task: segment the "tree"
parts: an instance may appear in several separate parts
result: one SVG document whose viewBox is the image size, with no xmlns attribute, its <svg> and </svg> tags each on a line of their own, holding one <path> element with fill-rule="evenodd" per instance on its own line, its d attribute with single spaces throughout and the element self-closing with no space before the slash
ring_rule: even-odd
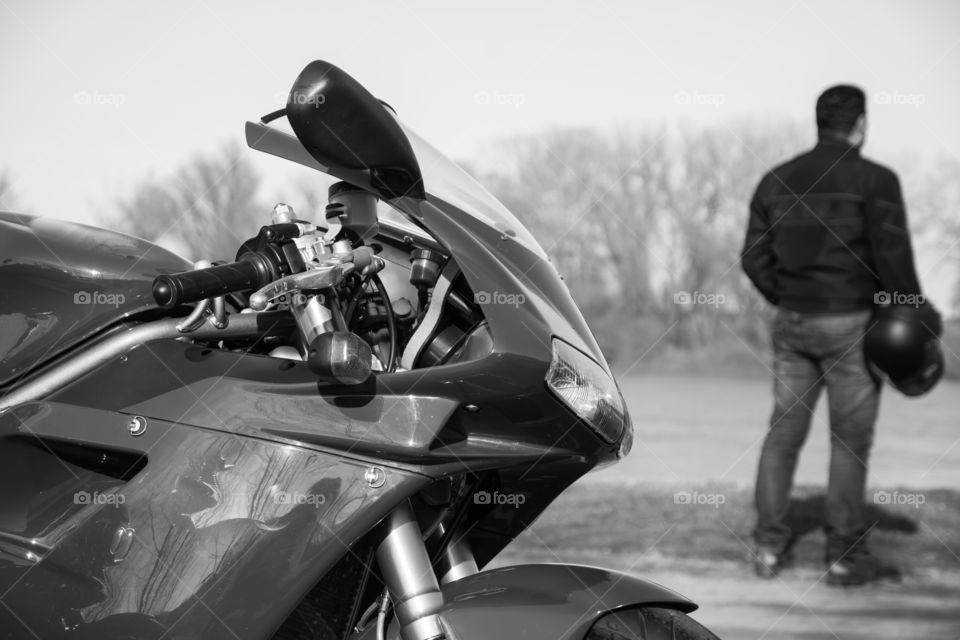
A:
<svg viewBox="0 0 960 640">
<path fill-rule="evenodd" d="M 169 177 L 146 181 L 134 189 L 131 195 L 117 203 L 117 210 L 109 221 L 110 226 L 143 238 L 177 249 L 190 260 L 209 259 L 232 260 L 242 242 L 255 234 L 268 219 L 269 209 L 258 198 L 260 179 L 240 146 L 230 144 L 222 147 L 218 152 L 191 160 Z"/>
<path fill-rule="evenodd" d="M 632 136 L 618 136 L 592 129 L 559 129 L 539 135 L 529 135 L 501 141 L 491 150 L 496 169 L 476 170 L 484 184 L 530 228 L 566 278 L 573 293 L 583 307 L 605 309 L 615 300 L 617 309 L 624 305 L 635 311 L 653 307 L 650 263 L 656 261 L 652 247 L 656 244 L 655 207 L 650 199 L 657 193 L 651 186 L 660 178 L 659 138 L 655 132 Z"/>
<path fill-rule="evenodd" d="M 937 255 L 937 262 L 949 265 L 954 273 L 953 297 L 950 302 L 955 310 L 960 309 L 960 279 L 955 275 L 960 264 L 960 189 L 960 160 L 951 156 L 942 155 L 933 162 L 911 164 L 915 169 L 904 176 L 902 182 L 911 226 L 918 231 L 914 249 L 916 253 L 918 243 L 927 246 Z"/>
<path fill-rule="evenodd" d="M 0 210 L 12 211 L 17 208 L 17 199 L 13 191 L 12 179 L 7 171 L 0 171 Z"/>
<path fill-rule="evenodd" d="M 559 129 L 499 142 L 474 172 L 534 232 L 569 283 L 572 292 L 602 341 L 629 354 L 659 340 L 681 347 L 698 347 L 716 337 L 722 320 L 752 343 L 764 339 L 766 305 L 739 270 L 739 257 L 750 198 L 759 179 L 769 168 L 807 147 L 800 125 L 790 122 L 739 122 L 705 129 L 670 130 L 663 126 L 611 129 Z M 686 292 L 723 296 L 725 307 L 675 304 L 674 295 Z"/>
<path fill-rule="evenodd" d="M 748 341 L 762 337 L 766 305 L 740 271 L 739 261 L 749 202 L 760 177 L 774 166 L 808 146 L 798 125 L 789 122 L 771 123 L 736 122 L 707 129 L 684 131 L 671 145 L 670 162 L 674 165 L 669 182 L 663 185 L 664 213 L 669 226 L 670 252 L 673 259 L 671 271 L 673 292 L 703 293 L 716 304 L 673 305 L 672 319 L 682 323 L 677 335 L 678 342 L 699 346 L 715 338 L 719 319 L 723 319 L 729 329 L 735 323 L 738 336 Z"/>
</svg>

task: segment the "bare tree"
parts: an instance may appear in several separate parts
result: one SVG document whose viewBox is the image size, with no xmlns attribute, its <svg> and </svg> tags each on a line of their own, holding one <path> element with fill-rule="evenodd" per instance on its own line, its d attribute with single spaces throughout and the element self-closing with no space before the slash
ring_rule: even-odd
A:
<svg viewBox="0 0 960 640">
<path fill-rule="evenodd" d="M 608 313 L 612 304 L 618 312 L 623 306 L 633 313 L 653 309 L 650 263 L 654 261 L 650 250 L 655 244 L 655 184 L 660 177 L 658 139 L 655 133 L 627 136 L 586 129 L 562 129 L 500 142 L 491 152 L 497 168 L 482 173 L 481 179 L 534 233 L 566 278 L 582 307 Z"/>
<path fill-rule="evenodd" d="M 600 334 L 617 331 L 616 348 L 631 351 L 629 343 L 637 332 L 645 336 L 634 346 L 660 339 L 681 347 L 698 347 L 715 337 L 722 319 L 750 341 L 759 341 L 765 336 L 764 317 L 766 306 L 740 272 L 739 258 L 750 196 L 764 171 L 805 147 L 800 125 L 790 122 L 742 122 L 705 129 L 670 130 L 654 127 L 615 130 L 561 129 L 502 142 L 493 149 L 494 166 L 485 172 L 475 169 L 492 191 L 532 229 L 567 279 L 574 295 Z M 719 295 L 728 303 L 722 308 L 674 304 L 674 295 L 683 292 Z"/>
<path fill-rule="evenodd" d="M 108 221 L 112 226 L 149 240 L 176 247 L 190 259 L 213 259 L 232 260 L 241 243 L 255 234 L 265 221 L 268 210 L 258 199 L 260 180 L 242 149 L 236 145 L 225 145 L 219 152 L 193 159 L 167 178 L 146 181 L 137 187 L 130 196 L 117 203 L 117 210 Z"/>
<path fill-rule="evenodd" d="M 9 173 L 5 170 L 0 172 L 0 210 L 6 210 L 11 211 L 17 209 L 17 199 L 13 191 L 12 180 Z"/>
<path fill-rule="evenodd" d="M 788 122 L 766 127 L 744 122 L 720 127 L 685 132 L 670 145 L 673 151 L 669 161 L 675 164 L 670 181 L 662 186 L 666 203 L 663 212 L 670 226 L 671 254 L 674 260 L 672 271 L 674 291 L 704 294 L 706 300 L 718 301 L 711 305 L 673 306 L 672 319 L 682 321 L 682 330 L 676 333 L 678 341 L 697 347 L 714 338 L 719 329 L 718 318 L 723 319 L 729 329 L 732 323 L 737 325 L 736 332 L 746 331 L 747 339 L 759 338 L 765 305 L 740 272 L 739 259 L 747 217 L 748 203 L 760 177 L 774 165 L 801 151 L 805 145 L 800 128 Z"/>
<path fill-rule="evenodd" d="M 917 244 L 923 246 L 936 253 L 938 265 L 943 264 L 952 269 L 954 279 L 952 305 L 954 310 L 960 309 L 960 278 L 956 277 L 960 265 L 960 160 L 951 156 L 942 155 L 932 162 L 911 164 L 915 169 L 904 176 L 903 187 L 911 224 L 918 232 Z"/>
</svg>

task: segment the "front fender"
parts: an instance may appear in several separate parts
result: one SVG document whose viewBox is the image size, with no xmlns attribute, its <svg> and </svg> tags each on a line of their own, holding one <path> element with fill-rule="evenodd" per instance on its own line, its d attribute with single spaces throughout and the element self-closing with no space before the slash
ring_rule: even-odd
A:
<svg viewBox="0 0 960 640">
<path fill-rule="evenodd" d="M 545 640 L 581 640 L 599 617 L 613 610 L 629 606 L 656 606 L 675 609 L 687 613 L 697 610 L 697 604 L 662 586 L 619 572 L 588 566 L 556 564 L 527 564 L 485 571 L 442 586 L 445 603 L 439 615 L 452 636 L 464 640 L 503 640 L 507 638 L 541 638 Z"/>
</svg>

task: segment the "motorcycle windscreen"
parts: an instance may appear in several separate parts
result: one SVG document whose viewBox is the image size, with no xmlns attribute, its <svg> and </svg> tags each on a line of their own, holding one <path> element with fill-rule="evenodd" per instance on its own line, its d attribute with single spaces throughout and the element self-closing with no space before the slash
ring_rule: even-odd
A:
<svg viewBox="0 0 960 640">
<path fill-rule="evenodd" d="M 539 317 L 518 325 L 514 318 L 513 307 L 488 305 L 484 313 L 491 318 L 495 337 L 509 351 L 521 353 L 531 347 L 549 360 L 549 347 L 537 348 L 548 343 L 550 335 L 559 335 L 604 363 L 600 349 L 564 283 L 542 248 L 530 233 L 510 211 L 462 169 L 400 122 L 417 156 L 427 197 L 426 202 L 410 198 L 394 199 L 391 204 L 414 222 L 424 226 L 451 250 L 469 281 L 473 274 L 483 274 L 482 279 L 471 282 L 476 292 L 506 293 L 524 301 L 523 308 Z M 324 166 L 311 155 L 294 135 L 277 126 L 246 122 L 246 136 L 249 147 L 291 161 L 376 193 L 369 171 Z M 518 326 L 535 332 L 541 339 L 534 344 L 507 345 L 503 342 Z M 490 257 L 495 257 L 496 267 L 491 263 Z"/>
<path fill-rule="evenodd" d="M 546 254 L 534 237 L 510 211 L 463 169 L 398 120 L 413 149 L 423 175 L 423 182 L 429 200 L 438 199 L 475 218 L 479 221 L 521 244 L 540 258 L 547 259 Z M 293 134 L 278 126 L 246 122 L 246 140 L 251 148 L 283 158 L 322 172 L 363 188 L 371 189 L 371 178 L 369 172 L 339 167 L 328 167 L 315 160 Z"/>
</svg>

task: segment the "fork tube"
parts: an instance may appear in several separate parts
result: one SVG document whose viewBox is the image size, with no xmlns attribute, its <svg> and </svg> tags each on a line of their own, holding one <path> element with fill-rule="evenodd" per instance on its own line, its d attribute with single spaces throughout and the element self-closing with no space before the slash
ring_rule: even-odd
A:
<svg viewBox="0 0 960 640">
<path fill-rule="evenodd" d="M 455 540 L 451 540 L 444 551 L 444 564 L 446 569 L 441 580 L 442 584 L 447 584 L 478 573 L 478 567 L 471 549 L 465 535 Z"/>
<path fill-rule="evenodd" d="M 382 577 L 391 595 L 403 640 L 428 640 L 443 636 L 444 632 L 437 614 L 443 604 L 443 597 L 422 538 L 422 533 L 407 500 L 392 512 L 383 523 L 384 536 L 376 554 Z"/>
</svg>

